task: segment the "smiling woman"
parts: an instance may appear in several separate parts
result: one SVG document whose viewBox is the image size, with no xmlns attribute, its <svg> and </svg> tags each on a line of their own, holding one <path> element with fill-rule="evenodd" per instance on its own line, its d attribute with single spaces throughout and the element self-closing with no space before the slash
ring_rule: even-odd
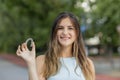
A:
<svg viewBox="0 0 120 80">
<path fill-rule="evenodd" d="M 69 47 L 69 45 L 72 49 L 72 44 L 76 39 L 76 30 L 69 18 L 66 18 L 62 20 L 59 24 L 57 28 L 57 39 L 59 43 L 62 47 L 62 48 L 67 47 Z"/>
<path fill-rule="evenodd" d="M 93 63 L 86 55 L 85 52 L 83 41 L 79 23 L 76 17 L 72 13 L 66 12 L 62 12 L 64 13 L 60 13 L 55 20 L 53 25 L 51 35 L 51 40 L 50 38 L 48 49 L 44 55 L 41 55 L 36 58 L 35 57 L 35 45 L 33 41 L 32 44 L 32 51 L 28 50 L 26 43 L 24 43 L 20 46 L 18 48 L 17 52 L 16 52 L 18 56 L 22 57 L 27 63 L 28 64 L 29 76 L 29 80 L 95 80 L 95 73 Z"/>
</svg>

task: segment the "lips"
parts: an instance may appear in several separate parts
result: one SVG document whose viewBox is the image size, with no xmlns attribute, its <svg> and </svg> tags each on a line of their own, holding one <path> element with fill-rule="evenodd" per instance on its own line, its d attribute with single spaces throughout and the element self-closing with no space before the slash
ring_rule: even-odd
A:
<svg viewBox="0 0 120 80">
<path fill-rule="evenodd" d="M 70 39 L 70 37 L 60 37 L 61 39 L 66 40 Z"/>
</svg>

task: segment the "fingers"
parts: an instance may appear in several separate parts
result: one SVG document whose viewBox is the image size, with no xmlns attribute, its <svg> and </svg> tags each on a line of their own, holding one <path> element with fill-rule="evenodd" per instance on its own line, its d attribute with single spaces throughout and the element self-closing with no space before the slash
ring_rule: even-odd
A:
<svg viewBox="0 0 120 80">
<path fill-rule="evenodd" d="M 28 48 L 27 45 L 27 43 L 23 43 L 21 46 L 19 45 L 17 50 L 16 53 L 18 56 L 22 56 L 22 52 L 23 53 L 27 51 L 30 51 Z M 35 52 L 35 44 L 36 43 L 32 42 L 31 43 L 32 50 L 31 51 L 34 52 Z"/>
<path fill-rule="evenodd" d="M 35 51 L 35 44 L 36 43 L 32 42 L 32 51 Z"/>
<path fill-rule="evenodd" d="M 24 42 L 21 46 L 21 50 L 23 51 L 27 50 L 25 48 L 25 44 Z"/>
<path fill-rule="evenodd" d="M 28 52 L 28 48 L 26 43 L 23 43 L 21 47 L 22 51 L 26 51 L 27 50 Z"/>
<path fill-rule="evenodd" d="M 25 43 L 24 42 L 21 46 L 19 45 L 17 50 L 16 53 L 19 57 L 24 51 L 28 51 L 27 44 Z"/>
<path fill-rule="evenodd" d="M 20 45 L 19 45 L 17 50 L 16 53 L 19 57 L 22 52 L 20 48 Z"/>
</svg>

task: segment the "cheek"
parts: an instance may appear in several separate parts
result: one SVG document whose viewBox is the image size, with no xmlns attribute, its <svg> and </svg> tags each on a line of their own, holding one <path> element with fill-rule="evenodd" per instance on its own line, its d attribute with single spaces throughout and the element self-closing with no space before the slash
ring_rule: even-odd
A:
<svg viewBox="0 0 120 80">
<path fill-rule="evenodd" d="M 77 36 L 77 35 L 76 31 L 73 31 L 72 34 L 73 36 Z"/>
<path fill-rule="evenodd" d="M 58 31 L 56 34 L 56 38 L 58 41 L 60 34 Z"/>
<path fill-rule="evenodd" d="M 56 35 L 57 37 L 60 36 L 61 32 L 62 31 L 57 31 Z"/>
<path fill-rule="evenodd" d="M 77 39 L 77 33 L 75 31 L 72 35 L 75 40 Z"/>
</svg>

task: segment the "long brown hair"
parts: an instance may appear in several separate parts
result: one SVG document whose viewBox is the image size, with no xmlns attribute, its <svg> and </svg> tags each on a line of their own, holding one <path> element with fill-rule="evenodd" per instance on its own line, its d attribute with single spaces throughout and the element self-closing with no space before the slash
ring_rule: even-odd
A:
<svg viewBox="0 0 120 80">
<path fill-rule="evenodd" d="M 77 16 L 75 16 L 71 13 L 67 12 L 63 12 L 59 14 L 55 20 L 53 24 L 52 31 L 51 30 L 51 35 L 49 43 L 47 52 L 45 54 L 45 63 L 43 72 L 43 76 L 47 78 L 52 75 L 56 74 L 60 67 L 60 63 L 59 59 L 60 57 L 59 50 L 60 52 L 60 47 L 56 38 L 57 29 L 57 25 L 61 22 L 61 20 L 65 18 L 69 18 L 73 24 L 76 30 L 77 35 L 77 39 L 76 40 L 73 44 L 72 51 L 73 51 L 72 53 L 75 58 L 76 58 L 77 64 L 81 67 L 82 71 L 84 74 L 86 80 L 94 80 L 92 79 L 93 77 L 92 78 L 93 71 L 92 73 L 91 67 L 89 67 L 90 64 L 87 58 L 84 47 L 83 40 L 81 33 L 80 26 L 78 21 L 76 17 Z"/>
</svg>

